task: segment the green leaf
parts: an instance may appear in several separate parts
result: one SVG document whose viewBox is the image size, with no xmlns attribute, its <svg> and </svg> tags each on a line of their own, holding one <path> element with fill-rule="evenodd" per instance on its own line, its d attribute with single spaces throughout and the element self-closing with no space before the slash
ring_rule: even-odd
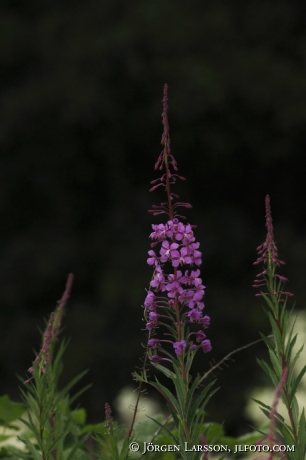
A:
<svg viewBox="0 0 306 460">
<path fill-rule="evenodd" d="M 158 414 L 154 416 L 154 421 L 150 419 L 147 417 L 140 421 L 136 423 L 135 427 L 134 428 L 134 436 L 137 440 L 139 442 L 147 441 L 151 441 L 151 440 L 156 432 L 156 424 L 155 420 L 157 420 L 161 423 L 167 425 L 164 423 L 166 419 L 167 420 L 163 414 Z"/>
<path fill-rule="evenodd" d="M 155 366 L 158 370 L 162 372 L 165 376 L 173 380 L 175 380 L 176 377 L 175 374 L 168 369 L 164 366 L 161 365 L 157 363 L 156 362 Z"/>
<path fill-rule="evenodd" d="M 67 429 L 60 434 L 54 441 L 51 445 L 49 449 L 50 451 L 51 452 L 57 445 L 62 438 L 66 438 L 65 437 L 71 430 L 71 428 L 69 428 Z"/>
<path fill-rule="evenodd" d="M 299 407 L 298 402 L 296 397 L 295 395 L 292 399 L 291 404 L 293 416 L 293 419 L 296 425 L 299 418 Z M 286 401 L 285 399 L 285 403 L 286 405 Z"/>
<path fill-rule="evenodd" d="M 260 407 L 266 409 L 268 412 L 269 414 L 271 410 L 271 407 L 265 404 L 259 400 L 252 398 L 252 400 L 258 404 L 259 404 Z"/>
<path fill-rule="evenodd" d="M 290 390 L 290 395 L 289 393 L 290 400 L 290 404 L 296 392 L 299 384 L 304 375 L 306 371 L 306 364 L 302 369 L 298 375 L 295 379 Z"/>
<path fill-rule="evenodd" d="M 204 424 L 205 429 L 206 427 L 205 433 L 205 437 L 209 445 L 210 444 L 220 444 L 219 440 L 223 435 L 224 437 L 224 428 L 222 424 L 212 422 L 214 423 L 208 423 Z"/>
<path fill-rule="evenodd" d="M 168 408 L 171 415 L 173 419 L 175 426 L 178 427 L 179 425 L 179 420 L 177 414 L 171 405 L 168 404 Z"/>
<path fill-rule="evenodd" d="M 191 350 L 189 350 L 188 354 L 187 352 L 186 361 L 186 370 L 187 374 L 189 373 L 191 366 L 193 362 L 195 356 L 195 352 Z"/>
<path fill-rule="evenodd" d="M 81 430 L 81 432 L 85 434 L 88 433 L 96 433 L 103 434 L 104 430 L 103 423 L 99 423 L 97 424 L 89 424 L 84 426 Z"/>
<path fill-rule="evenodd" d="M 199 384 L 200 376 L 198 375 L 195 379 L 187 394 L 186 405 L 186 412 L 187 424 L 190 425 L 194 415 L 190 409 L 191 409 L 192 400 L 194 393 L 197 388 Z"/>
<path fill-rule="evenodd" d="M 275 308 L 271 300 L 265 293 L 261 292 L 262 297 L 263 297 L 267 304 L 274 313 L 275 309 Z"/>
<path fill-rule="evenodd" d="M 71 397 L 69 399 L 69 405 L 71 405 L 74 401 L 78 399 L 81 394 L 82 394 L 90 388 L 91 388 L 92 384 L 91 382 L 90 384 L 89 384 L 84 387 L 78 392 Z"/>
<path fill-rule="evenodd" d="M 290 367 L 289 376 L 287 380 L 288 384 L 291 384 L 291 381 L 294 377 L 294 368 L 296 363 L 300 356 L 300 355 L 304 348 L 304 343 L 299 350 L 297 352 L 290 365 Z"/>
<path fill-rule="evenodd" d="M 36 448 L 32 443 L 29 438 L 26 435 L 22 438 L 18 436 L 18 439 L 25 443 L 28 449 L 32 455 L 32 460 L 43 460 L 43 458 Z"/>
<path fill-rule="evenodd" d="M 169 404 L 171 404 L 174 409 L 175 409 L 178 415 L 180 412 L 180 408 L 179 403 L 172 394 L 166 387 L 159 383 L 158 379 L 156 377 L 156 383 L 152 382 L 149 383 L 154 387 L 162 394 Z"/>
<path fill-rule="evenodd" d="M 281 438 L 282 443 L 290 445 L 294 445 L 295 443 L 291 427 L 288 426 L 281 418 L 279 414 L 277 414 L 278 419 L 277 426 L 278 431 L 282 436 L 282 440 Z M 286 455 L 287 457 L 287 452 Z"/>
<path fill-rule="evenodd" d="M 85 409 L 81 408 L 79 409 L 77 409 L 71 412 L 71 418 L 73 422 L 74 423 L 82 426 L 85 424 L 87 415 Z"/>
<path fill-rule="evenodd" d="M 300 458 L 304 460 L 306 451 L 306 426 L 304 408 L 303 410 L 300 419 L 298 429 L 298 450 L 300 454 Z"/>
<path fill-rule="evenodd" d="M 289 363 L 291 359 L 291 357 L 292 351 L 297 339 L 298 334 L 295 334 L 295 335 L 291 341 L 291 337 L 289 336 L 287 344 L 285 348 L 285 353 L 287 362 Z"/>
<path fill-rule="evenodd" d="M 275 348 L 275 342 L 270 338 L 266 336 L 260 332 L 261 337 L 262 339 L 265 343 L 268 349 L 270 349 L 274 350 Z"/>
<path fill-rule="evenodd" d="M 0 434 L 0 442 L 3 442 L 13 437 L 15 436 L 13 434 L 7 435 Z"/>
<path fill-rule="evenodd" d="M 185 418 L 185 407 L 187 394 L 187 390 L 186 385 L 188 385 L 184 383 L 183 378 L 181 373 L 175 364 L 173 364 L 176 376 L 174 382 L 176 390 L 178 402 L 179 402 L 181 410 L 181 416 Z"/>
<path fill-rule="evenodd" d="M 272 382 L 274 387 L 277 387 L 279 382 L 279 380 L 275 374 L 274 372 L 263 359 L 260 359 L 256 358 L 257 362 L 260 366 L 266 373 L 270 378 Z"/>
<path fill-rule="evenodd" d="M 64 399 L 64 398 L 69 391 L 82 377 L 88 373 L 87 369 L 76 376 L 60 391 L 56 397 L 56 399 L 60 401 L 60 400 Z M 70 405 L 81 394 L 89 388 L 90 388 L 92 384 L 89 384 L 78 392 L 78 393 L 69 399 Z"/>
<path fill-rule="evenodd" d="M 174 444 L 178 444 L 179 442 L 177 438 L 170 432 L 167 427 L 159 422 L 159 421 L 148 416 L 147 417 L 156 423 L 172 440 Z"/>
<path fill-rule="evenodd" d="M 26 410 L 26 408 L 24 404 L 11 401 L 8 396 L 9 395 L 4 395 L 0 397 L 0 412 L 1 416 L 0 421 L 0 425 L 2 425 L 6 426 L 14 420 L 18 419 Z"/>
<path fill-rule="evenodd" d="M 200 394 L 196 399 L 192 407 L 191 412 L 192 417 L 193 419 L 195 413 L 198 408 L 204 409 L 211 396 L 218 391 L 219 388 L 214 389 L 209 395 L 208 393 L 209 391 L 214 384 L 216 380 L 214 380 L 204 388 Z M 195 424 L 197 423 L 200 417 L 201 416 L 196 416 L 195 419 Z"/>
<path fill-rule="evenodd" d="M 280 356 L 283 350 L 283 338 L 280 332 L 279 327 L 274 317 L 271 312 L 268 312 L 268 315 L 270 323 L 272 327 L 272 331 L 275 342 L 276 347 L 276 351 L 279 356 Z"/>
<path fill-rule="evenodd" d="M 271 362 L 273 366 L 276 377 L 280 380 L 281 379 L 282 371 L 282 364 L 281 357 L 278 358 L 275 353 L 272 349 L 269 349 L 269 354 Z"/>
</svg>

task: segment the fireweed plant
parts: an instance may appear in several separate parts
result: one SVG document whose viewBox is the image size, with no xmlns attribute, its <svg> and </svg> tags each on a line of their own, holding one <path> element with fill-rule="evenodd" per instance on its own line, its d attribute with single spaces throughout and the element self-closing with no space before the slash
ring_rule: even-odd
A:
<svg viewBox="0 0 306 460">
<path fill-rule="evenodd" d="M 147 262 L 153 269 L 153 276 L 144 303 L 146 328 L 149 332 L 147 355 L 153 366 L 172 381 L 175 389 L 174 393 L 160 383 L 156 377 L 154 381 L 148 379 L 145 370 L 142 375 L 135 373 L 136 380 L 152 385 L 165 398 L 175 427 L 175 434 L 164 426 L 162 428 L 176 446 L 197 445 L 204 442 L 202 429 L 205 405 L 216 390 L 211 389 L 213 382 L 202 389 L 194 399 L 195 392 L 200 383 L 200 375 L 192 381 L 190 371 L 193 360 L 197 352 L 208 353 L 212 348 L 211 343 L 204 332 L 210 324 L 210 317 L 203 314 L 204 306 L 203 298 L 205 289 L 200 276 L 201 253 L 193 231 L 195 226 L 183 223 L 186 218 L 178 213 L 178 208 L 191 208 L 191 204 L 178 201 L 179 196 L 171 191 L 171 187 L 177 179 L 186 180 L 177 174 L 177 163 L 171 152 L 169 131 L 167 85 L 164 86 L 162 121 L 164 129 L 161 141 L 163 148 L 154 167 L 162 172 L 161 177 L 151 182 L 153 186 L 149 191 L 153 191 L 160 187 L 165 188 L 167 201 L 153 207 L 150 211 L 153 215 L 166 217 L 166 222 L 152 225 L 153 232 L 149 235 L 153 241 Z M 181 452 L 182 458 L 199 458 L 199 453 Z"/>
<path fill-rule="evenodd" d="M 265 199 L 267 236 L 265 242 L 257 248 L 259 257 L 255 263 L 263 266 L 253 285 L 259 291 L 255 294 L 266 302 L 265 312 L 271 325 L 271 334 L 231 352 L 202 375 L 193 376 L 191 370 L 196 353 L 207 355 L 213 347 L 207 334 L 210 318 L 206 314 L 203 300 L 205 291 L 200 271 L 202 255 L 194 232 L 195 226 L 187 223 L 185 216 L 178 213 L 179 208 L 191 208 L 190 204 L 179 201 L 172 188 L 177 180 L 185 180 L 178 173 L 177 163 L 171 152 L 168 116 L 168 86 L 164 85 L 162 117 L 163 131 L 161 142 L 163 148 L 155 165 L 155 170 L 161 171 L 161 176 L 151 182 L 151 192 L 160 187 L 166 191 L 166 200 L 148 212 L 164 220 L 153 224 L 150 236 L 152 241 L 147 262 L 154 272 L 145 297 L 143 308 L 147 341 L 142 366 L 132 377 L 139 384 L 130 429 L 120 426 L 113 418 L 110 405 L 105 403 L 105 421 L 95 425 L 87 425 L 85 409 L 71 407 L 82 392 L 88 389 L 89 385 L 70 396 L 70 391 L 86 372 L 81 373 L 63 388 L 58 384 L 63 368 L 62 358 L 68 342 L 59 338 L 62 320 L 73 283 L 73 275 L 69 275 L 64 293 L 48 320 L 42 336 L 42 346 L 28 371 L 29 375 L 21 380 L 21 392 L 23 403 L 13 403 L 6 395 L 0 398 L 0 459 L 67 460 L 88 460 L 92 459 L 113 460 L 140 459 L 143 455 L 152 460 L 207 460 L 212 450 L 215 458 L 229 458 L 238 445 L 242 446 L 237 455 L 242 457 L 244 452 L 261 452 L 265 459 L 304 460 L 306 452 L 306 426 L 304 410 L 299 408 L 296 395 L 299 384 L 306 371 L 306 365 L 297 375 L 295 365 L 303 349 L 294 350 L 297 337 L 289 321 L 292 311 L 287 310 L 287 300 L 293 294 L 283 289 L 287 279 L 275 271 L 284 263 L 279 259 L 274 237 L 269 195 Z M 268 421 L 263 427 L 239 438 L 230 438 L 225 435 L 222 425 L 206 420 L 205 406 L 216 391 L 214 381 L 206 384 L 206 378 L 235 353 L 256 343 L 262 339 L 268 347 L 270 363 L 259 359 L 259 365 L 268 375 L 275 390 L 271 407 L 256 400 Z M 163 396 L 169 410 L 168 416 L 160 415 L 135 423 L 143 386 L 151 386 Z M 287 419 L 278 413 L 278 404 L 282 399 L 288 414 Z M 168 385 L 159 382 L 159 373 L 163 374 Z M 250 456 L 255 460 L 259 454 Z"/>
<path fill-rule="evenodd" d="M 295 452 L 283 452 L 283 458 L 304 460 L 306 452 L 306 429 L 304 408 L 300 411 L 296 396 L 298 386 L 306 371 L 306 364 L 296 377 L 294 370 L 295 365 L 303 349 L 303 345 L 294 355 L 294 347 L 297 337 L 294 333 L 294 324 L 289 328 L 290 313 L 287 309 L 287 301 L 293 294 L 284 290 L 284 283 L 289 279 L 276 273 L 276 269 L 285 263 L 278 258 L 278 250 L 274 240 L 274 231 L 271 214 L 270 198 L 268 194 L 265 199 L 267 236 L 265 242 L 257 248 L 258 258 L 254 264 L 263 264 L 264 270 L 257 275 L 253 288 L 266 288 L 255 295 L 264 299 L 268 308 L 264 309 L 272 328 L 272 338 L 261 335 L 267 346 L 271 362 L 270 366 L 263 360 L 258 360 L 259 364 L 268 375 L 276 389 L 274 402 L 271 408 L 258 401 L 259 405 L 270 420 L 269 430 L 267 436 L 271 450 L 269 460 L 273 457 L 273 444 L 295 445 Z M 285 405 L 288 415 L 289 422 L 285 421 L 281 415 L 277 413 L 277 404 L 280 397 Z"/>
<path fill-rule="evenodd" d="M 43 343 L 40 351 L 28 371 L 32 376 L 24 381 L 25 389 L 20 389 L 27 411 L 27 417 L 20 420 L 29 428 L 29 434 L 25 434 L 19 439 L 26 444 L 29 456 L 26 454 L 19 458 L 30 458 L 37 460 L 49 460 L 81 458 L 82 447 L 87 435 L 82 433 L 78 428 L 76 422 L 78 418 L 82 417 L 82 413 L 70 410 L 71 405 L 76 398 L 91 385 L 89 385 L 71 397 L 68 392 L 87 371 L 82 373 L 76 377 L 65 387 L 59 391 L 58 382 L 63 367 L 61 359 L 67 345 L 65 341 L 61 342 L 56 353 L 55 351 L 65 306 L 70 295 L 73 282 L 73 275 L 69 274 L 63 297 L 58 301 L 57 309 L 52 312 L 43 335 Z"/>
</svg>

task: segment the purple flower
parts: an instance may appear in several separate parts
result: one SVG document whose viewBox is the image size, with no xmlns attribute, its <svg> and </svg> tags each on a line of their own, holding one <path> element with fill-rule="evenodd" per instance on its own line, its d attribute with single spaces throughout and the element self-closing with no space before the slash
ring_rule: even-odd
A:
<svg viewBox="0 0 306 460">
<path fill-rule="evenodd" d="M 150 234 L 150 238 L 160 240 L 162 240 L 166 238 L 167 226 L 163 224 L 152 224 L 152 227 L 154 231 Z"/>
<path fill-rule="evenodd" d="M 195 241 L 195 238 L 193 234 L 192 228 L 190 224 L 189 224 L 185 226 L 185 229 L 183 235 L 183 242 L 184 244 L 188 244 Z"/>
<path fill-rule="evenodd" d="M 202 318 L 201 318 L 199 322 L 206 328 L 210 325 L 210 317 L 206 315 Z"/>
<path fill-rule="evenodd" d="M 201 243 L 191 243 L 188 247 L 187 245 L 188 250 L 188 254 L 189 253 L 193 263 L 197 265 L 201 265 L 202 261 L 201 259 L 202 253 L 196 249 L 198 249 Z"/>
<path fill-rule="evenodd" d="M 195 294 L 194 295 L 193 300 L 197 302 L 198 301 L 199 301 L 203 298 L 204 294 L 204 286 L 202 285 L 197 285 L 199 286 L 195 286 L 194 290 Z"/>
<path fill-rule="evenodd" d="M 182 278 L 182 273 L 179 269 L 178 271 L 177 269 L 176 276 L 173 274 L 169 274 L 168 277 L 168 282 L 171 283 L 175 281 L 180 281 L 178 282 L 182 283 L 184 282 Z"/>
<path fill-rule="evenodd" d="M 160 340 L 153 338 L 148 341 L 148 345 L 153 348 L 157 348 L 155 347 L 159 346 L 160 342 Z"/>
<path fill-rule="evenodd" d="M 171 261 L 179 258 L 179 253 L 177 249 L 180 245 L 176 243 L 169 243 L 169 241 L 162 241 L 162 246 L 160 250 L 161 257 L 160 259 L 163 263 L 168 261 L 169 260 Z"/>
<path fill-rule="evenodd" d="M 276 277 L 281 281 L 284 282 L 288 281 L 288 277 L 287 279 L 286 277 L 276 274 L 273 276 Z"/>
<path fill-rule="evenodd" d="M 205 289 L 205 286 L 202 285 L 202 280 L 200 277 L 199 279 L 200 271 L 201 270 L 191 271 L 192 284 L 197 287 L 200 286 L 201 286 L 201 289 Z"/>
<path fill-rule="evenodd" d="M 180 254 L 179 259 L 174 262 L 173 261 L 173 266 L 176 266 L 186 264 L 190 264 L 192 263 L 192 259 L 189 254 L 188 248 L 186 247 L 182 247 L 180 250 Z"/>
<path fill-rule="evenodd" d="M 168 238 L 172 239 L 173 236 L 176 235 L 179 223 L 178 219 L 174 218 L 176 219 L 170 220 L 167 223 L 167 225 L 168 229 L 166 234 Z"/>
<path fill-rule="evenodd" d="M 190 322 L 195 322 L 199 320 L 202 316 L 202 314 L 199 310 L 195 309 L 193 309 L 189 311 L 188 314 L 187 314 L 190 320 Z"/>
<path fill-rule="evenodd" d="M 183 350 L 186 346 L 186 342 L 185 340 L 181 340 L 181 341 L 173 343 L 173 346 L 175 350 L 175 353 L 179 355 L 183 354 Z"/>
<path fill-rule="evenodd" d="M 183 291 L 183 289 L 180 284 L 179 281 L 173 281 L 173 282 L 167 285 L 166 288 L 169 292 L 168 293 L 168 297 L 173 298 L 178 294 L 181 294 Z"/>
<path fill-rule="evenodd" d="M 152 321 L 158 322 L 157 321 L 160 315 L 155 312 L 154 313 L 153 311 L 149 313 L 149 319 Z"/>
<path fill-rule="evenodd" d="M 160 290 L 163 291 L 166 289 L 165 283 L 165 279 L 162 269 L 158 264 L 155 269 L 155 271 L 153 279 L 150 283 L 150 286 L 154 287 L 156 290 Z"/>
<path fill-rule="evenodd" d="M 182 283 L 189 285 L 193 284 L 195 286 L 202 284 L 202 280 L 203 279 L 199 278 L 200 272 L 200 270 L 198 269 L 194 271 L 191 271 L 190 276 L 188 270 L 185 271 L 185 274 L 182 278 Z"/>
<path fill-rule="evenodd" d="M 192 299 L 194 294 L 193 290 L 185 290 L 180 294 L 179 299 L 179 300 L 182 304 L 186 305 L 190 304 L 189 303 Z"/>
<path fill-rule="evenodd" d="M 148 251 L 148 253 L 151 257 L 147 259 L 148 266 L 149 265 L 158 265 L 159 261 L 158 257 L 157 256 L 153 250 L 149 250 L 151 251 Z"/>
<path fill-rule="evenodd" d="M 154 329 L 156 327 L 157 323 L 157 321 L 151 321 L 146 324 L 146 329 L 150 331 Z"/>
<path fill-rule="evenodd" d="M 152 291 L 148 291 L 147 294 L 146 298 L 144 302 L 144 305 L 146 309 L 150 310 L 154 310 L 156 307 L 156 305 L 155 301 L 156 297 L 154 293 Z"/>
<path fill-rule="evenodd" d="M 167 236 L 170 238 L 174 237 L 177 241 L 181 241 L 183 239 L 185 230 L 185 225 L 181 222 L 178 221 L 178 219 L 173 219 L 173 221 L 168 221 L 168 229 Z"/>
<path fill-rule="evenodd" d="M 206 335 L 202 330 L 198 330 L 200 331 L 196 332 L 196 342 L 198 342 L 198 343 L 203 341 L 204 338 L 205 340 Z"/>
<path fill-rule="evenodd" d="M 155 363 L 159 363 L 163 360 L 162 359 L 161 357 L 157 355 L 153 355 L 151 358 L 151 361 Z"/>
<path fill-rule="evenodd" d="M 206 340 L 208 339 L 204 340 L 203 340 L 200 346 L 205 353 L 209 352 L 213 349 L 212 348 L 210 340 Z"/>
</svg>

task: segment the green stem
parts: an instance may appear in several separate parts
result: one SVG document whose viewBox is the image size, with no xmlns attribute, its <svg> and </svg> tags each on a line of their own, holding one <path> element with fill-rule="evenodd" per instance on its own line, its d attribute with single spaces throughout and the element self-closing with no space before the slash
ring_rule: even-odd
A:
<svg viewBox="0 0 306 460">
<path fill-rule="evenodd" d="M 169 141 L 168 136 L 165 136 L 164 145 L 164 161 L 166 173 L 166 189 L 168 205 L 168 211 L 170 220 L 173 220 L 174 216 L 174 212 L 172 204 L 171 195 L 171 189 L 170 180 L 171 174 L 169 170 L 168 157 L 168 143 Z M 179 343 L 182 339 L 182 327 L 181 323 L 179 303 L 178 298 L 178 294 L 176 294 L 174 302 L 174 307 L 176 320 L 177 334 L 177 339 Z M 184 381 L 188 380 L 186 371 L 185 366 L 184 358 L 184 354 L 182 354 L 179 359 L 180 363 L 181 371 Z M 174 267 L 174 279 L 177 280 L 177 267 Z M 171 241 L 175 242 L 174 236 Z"/>
<path fill-rule="evenodd" d="M 271 259 L 271 255 L 269 253 L 268 268 L 268 275 L 269 281 L 268 285 L 272 302 L 274 309 L 274 318 L 280 333 L 282 350 L 281 350 L 281 357 L 282 373 L 284 372 L 285 368 L 289 368 L 289 364 L 287 360 L 286 356 L 284 352 L 285 346 L 285 340 L 284 333 L 279 317 L 279 300 L 277 296 L 276 290 L 275 271 L 275 264 L 273 264 Z M 285 396 L 286 405 L 290 421 L 294 439 L 297 444 L 297 433 L 293 415 L 292 407 L 291 407 L 289 394 L 285 384 L 283 391 Z"/>
</svg>

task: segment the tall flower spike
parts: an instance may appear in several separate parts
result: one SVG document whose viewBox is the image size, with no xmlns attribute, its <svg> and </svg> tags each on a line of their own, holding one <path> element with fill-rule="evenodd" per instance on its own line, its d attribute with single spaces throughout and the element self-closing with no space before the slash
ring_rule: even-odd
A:
<svg viewBox="0 0 306 460">
<path fill-rule="evenodd" d="M 275 273 L 276 266 L 280 266 L 286 263 L 278 258 L 278 249 L 275 243 L 274 238 L 274 229 L 272 221 L 270 198 L 268 194 L 265 199 L 266 219 L 266 223 L 267 233 L 266 240 L 264 243 L 257 247 L 258 259 L 254 262 L 254 266 L 262 262 L 265 266 L 265 269 L 255 277 L 259 278 L 254 281 L 255 284 L 251 287 L 258 288 L 267 285 L 267 278 L 265 275 L 269 276 L 273 279 L 277 278 L 280 282 L 284 282 L 289 280 L 287 278 Z M 266 293 L 267 295 L 274 294 L 280 294 L 292 296 L 293 294 L 289 292 L 277 291 L 276 287 L 276 283 L 274 283 L 274 287 L 272 288 L 270 293 Z M 256 296 L 261 296 L 261 294 L 256 294 Z"/>
<path fill-rule="evenodd" d="M 153 181 L 156 185 L 149 190 L 153 191 L 160 186 L 165 186 L 168 201 L 152 208 L 153 215 L 166 214 L 170 217 L 166 223 L 153 224 L 150 237 L 153 241 L 151 247 L 159 246 L 159 252 L 152 250 L 148 251 L 149 257 L 146 262 L 155 269 L 144 304 L 147 330 L 153 333 L 157 327 L 164 326 L 170 333 L 171 340 L 149 339 L 148 344 L 150 348 L 150 358 L 153 363 L 160 363 L 162 359 L 169 361 L 169 359 L 160 357 L 156 350 L 169 356 L 168 352 L 162 348 L 165 343 L 171 343 L 175 354 L 180 360 L 182 375 L 185 376 L 184 355 L 199 349 L 206 353 L 211 350 L 211 345 L 203 331 L 191 332 L 185 332 L 185 326 L 190 323 L 196 323 L 201 329 L 206 329 L 210 322 L 210 318 L 203 314 L 204 304 L 203 299 L 205 287 L 200 277 L 201 253 L 198 249 L 200 245 L 195 239 L 193 232 L 194 226 L 180 222 L 178 218 L 186 218 L 177 214 L 175 209 L 179 206 L 192 207 L 189 203 L 173 202 L 178 196 L 171 192 L 171 185 L 175 183 L 176 178 L 185 179 L 172 172 L 177 170 L 177 163 L 170 151 L 170 144 L 168 114 L 168 85 L 164 85 L 162 116 L 163 132 L 161 142 L 164 147 L 155 165 L 155 169 L 164 170 L 161 178 Z M 196 335 L 196 345 L 190 338 Z M 195 266 L 196 270 L 188 269 Z M 165 271 L 165 264 L 169 271 Z"/>
</svg>

